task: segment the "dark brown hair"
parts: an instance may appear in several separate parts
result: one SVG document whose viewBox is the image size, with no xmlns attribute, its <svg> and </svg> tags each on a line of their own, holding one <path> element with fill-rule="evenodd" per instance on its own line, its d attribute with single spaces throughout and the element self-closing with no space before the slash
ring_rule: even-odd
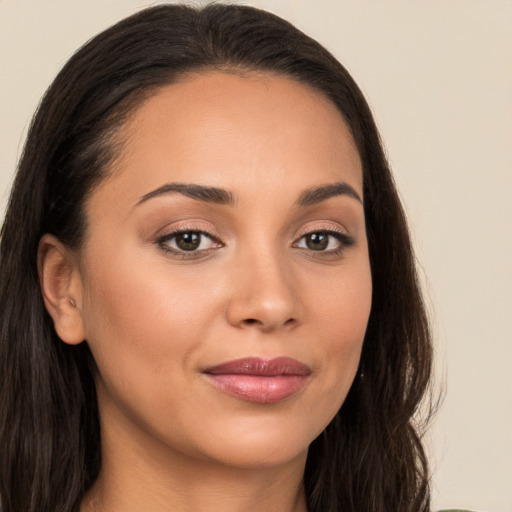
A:
<svg viewBox="0 0 512 512">
<path fill-rule="evenodd" d="M 145 96 L 182 77 L 186 72 L 213 69 L 228 71 L 263 71 L 290 77 L 319 90 L 336 105 L 353 134 L 363 165 L 364 201 L 373 285 L 372 307 L 360 364 L 360 372 L 338 414 L 310 448 L 303 480 L 310 512 L 426 512 L 429 508 L 428 472 L 425 454 L 420 441 L 423 425 L 413 418 L 428 388 L 432 359 L 429 329 L 416 274 L 414 258 L 405 218 L 372 115 L 363 95 L 345 68 L 323 47 L 279 17 L 251 7 L 213 4 L 200 9 L 179 5 L 161 5 L 137 13 L 96 36 L 69 60 L 48 90 L 32 122 L 13 188 L 3 227 L 0 252 L 0 486 L 4 512 L 77 512 L 82 497 L 97 477 L 101 462 L 101 442 L 92 362 L 87 343 L 72 347 L 59 341 L 40 295 L 36 262 L 37 245 L 43 233 L 52 233 L 71 248 L 79 249 L 87 228 L 83 210 L 84 200 L 105 175 L 116 152 L 116 132 Z"/>
</svg>

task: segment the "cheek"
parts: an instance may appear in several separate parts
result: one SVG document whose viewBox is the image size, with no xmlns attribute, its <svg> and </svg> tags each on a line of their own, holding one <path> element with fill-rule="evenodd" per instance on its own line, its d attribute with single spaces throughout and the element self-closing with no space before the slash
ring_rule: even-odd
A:
<svg viewBox="0 0 512 512">
<path fill-rule="evenodd" d="M 360 264 L 352 268 L 350 272 L 344 272 L 343 278 L 326 282 L 323 287 L 317 287 L 309 292 L 310 296 L 316 297 L 315 306 L 310 308 L 311 314 L 315 320 L 315 324 L 319 333 L 318 346 L 317 352 L 321 354 L 325 379 L 322 383 L 322 389 L 317 392 L 319 396 L 324 395 L 330 397 L 323 402 L 331 409 L 330 414 L 334 415 L 342 404 L 356 375 L 371 307 L 372 291 L 371 275 L 368 261 L 362 260 Z"/>
<path fill-rule="evenodd" d="M 160 266 L 150 265 L 142 258 L 114 257 L 110 259 L 103 257 L 100 265 L 90 268 L 87 281 L 88 285 L 84 298 L 84 317 L 87 339 L 103 377 L 115 379 L 151 378 L 161 374 L 168 381 L 171 369 L 188 358 L 194 351 L 211 321 L 213 299 L 211 295 L 203 292 L 201 283 L 190 279 L 180 280 L 170 275 L 166 262 Z"/>
<path fill-rule="evenodd" d="M 370 267 L 367 258 L 361 258 L 345 268 L 340 268 L 338 276 L 327 276 L 319 283 L 311 283 L 305 294 L 310 302 L 310 313 L 316 324 L 326 335 L 326 339 L 332 340 L 342 350 L 351 346 L 362 344 L 370 312 L 372 296 L 372 285 Z"/>
</svg>

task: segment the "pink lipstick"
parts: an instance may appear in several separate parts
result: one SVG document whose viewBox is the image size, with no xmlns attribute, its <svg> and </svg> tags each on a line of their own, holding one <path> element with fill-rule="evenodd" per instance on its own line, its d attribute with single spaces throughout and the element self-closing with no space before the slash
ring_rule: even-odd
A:
<svg viewBox="0 0 512 512">
<path fill-rule="evenodd" d="M 294 359 L 286 357 L 278 357 L 270 360 L 254 357 L 250 357 L 226 362 L 206 369 L 203 373 L 211 384 L 226 393 L 247 401 L 264 404 L 276 403 L 285 399 L 299 391 L 305 384 L 312 370 L 306 365 Z"/>
</svg>

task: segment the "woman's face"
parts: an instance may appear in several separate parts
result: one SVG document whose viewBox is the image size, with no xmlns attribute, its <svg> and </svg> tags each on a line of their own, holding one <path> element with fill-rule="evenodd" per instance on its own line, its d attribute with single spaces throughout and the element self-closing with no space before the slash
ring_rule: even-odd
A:
<svg viewBox="0 0 512 512">
<path fill-rule="evenodd" d="M 241 467 L 272 466 L 306 456 L 308 446 L 328 424 L 344 401 L 357 369 L 370 308 L 372 291 L 363 208 L 361 163 L 350 132 L 334 105 L 321 94 L 290 79 L 263 74 L 237 75 L 213 72 L 191 75 L 181 82 L 164 88 L 145 102 L 122 130 L 123 147 L 109 177 L 94 192 L 86 204 L 88 232 L 79 260 L 81 295 L 77 301 L 86 338 L 96 361 L 99 403 L 104 439 L 116 437 L 166 453 Z"/>
</svg>

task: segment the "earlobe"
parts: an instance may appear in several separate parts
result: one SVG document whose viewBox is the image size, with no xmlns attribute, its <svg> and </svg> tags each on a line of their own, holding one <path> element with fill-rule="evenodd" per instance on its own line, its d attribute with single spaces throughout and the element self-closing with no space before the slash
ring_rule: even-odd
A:
<svg viewBox="0 0 512 512">
<path fill-rule="evenodd" d="M 75 255 L 55 237 L 51 235 L 44 235 L 40 241 L 38 249 L 38 268 L 40 287 L 46 308 L 53 320 L 55 329 L 61 340 L 69 344 L 80 344 L 85 338 L 84 328 L 81 310 L 81 303 L 82 291 L 80 275 Z"/>
</svg>

